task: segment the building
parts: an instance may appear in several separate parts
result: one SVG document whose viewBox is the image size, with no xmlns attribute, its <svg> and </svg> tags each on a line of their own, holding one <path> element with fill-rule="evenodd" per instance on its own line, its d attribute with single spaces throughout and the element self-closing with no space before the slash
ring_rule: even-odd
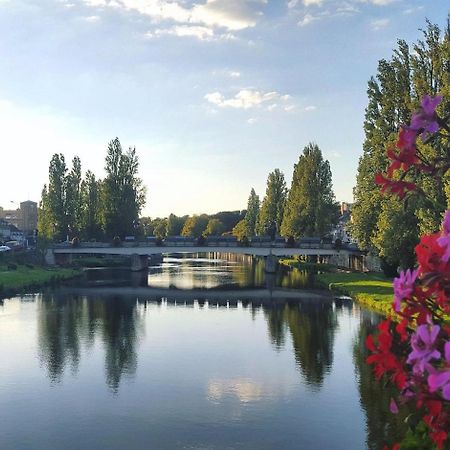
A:
<svg viewBox="0 0 450 450">
<path fill-rule="evenodd" d="M 20 203 L 20 224 L 19 228 L 25 232 L 25 234 L 32 234 L 37 228 L 38 210 L 36 202 L 30 201 L 29 200 Z"/>
<path fill-rule="evenodd" d="M 20 208 L 13 210 L 5 210 L 2 208 L 0 208 L 0 219 L 4 220 L 4 221 L 22 231 L 27 235 L 32 235 L 37 228 L 38 208 L 36 202 L 30 201 L 25 201 L 20 203 Z"/>
</svg>

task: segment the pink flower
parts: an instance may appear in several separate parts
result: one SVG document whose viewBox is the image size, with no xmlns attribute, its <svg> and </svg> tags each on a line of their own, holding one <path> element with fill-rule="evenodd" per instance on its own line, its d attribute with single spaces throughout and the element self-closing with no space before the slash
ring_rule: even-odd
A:
<svg viewBox="0 0 450 450">
<path fill-rule="evenodd" d="M 422 99 L 421 106 L 420 110 L 412 115 L 410 128 L 417 131 L 420 131 L 422 135 L 422 139 L 424 139 L 426 133 L 436 133 L 439 129 L 439 125 L 437 120 L 436 109 L 442 99 L 442 96 L 430 97 L 432 96 L 425 95 Z"/>
<path fill-rule="evenodd" d="M 437 240 L 438 245 L 446 250 L 440 259 L 444 262 L 448 262 L 450 258 L 450 210 L 447 210 L 444 219 L 442 226 L 443 230 L 442 229 L 442 234 Z"/>
<path fill-rule="evenodd" d="M 419 272 L 418 269 L 413 271 L 409 269 L 408 270 L 400 272 L 399 277 L 394 279 L 393 283 L 394 293 L 394 304 L 393 304 L 395 312 L 399 312 L 401 308 L 401 301 L 405 298 L 409 297 L 412 293 L 414 289 L 414 283 L 416 279 Z"/>
<path fill-rule="evenodd" d="M 408 355 L 407 363 L 412 364 L 414 373 L 422 373 L 427 369 L 428 371 L 429 361 L 432 359 L 438 359 L 441 355 L 439 351 L 434 348 L 435 341 L 440 331 L 440 327 L 437 325 L 429 326 L 431 325 L 421 325 L 417 327 L 417 331 L 411 336 L 411 346 L 414 350 Z"/>
<path fill-rule="evenodd" d="M 394 399 L 392 398 L 391 397 L 390 404 L 390 409 L 391 413 L 396 414 L 398 414 L 399 410 L 397 405 Z"/>
<path fill-rule="evenodd" d="M 439 389 L 442 389 L 443 396 L 446 400 L 450 400 L 450 341 L 445 343 L 445 359 L 449 367 L 442 371 L 434 371 L 428 378 L 428 383 L 431 394 Z"/>
</svg>

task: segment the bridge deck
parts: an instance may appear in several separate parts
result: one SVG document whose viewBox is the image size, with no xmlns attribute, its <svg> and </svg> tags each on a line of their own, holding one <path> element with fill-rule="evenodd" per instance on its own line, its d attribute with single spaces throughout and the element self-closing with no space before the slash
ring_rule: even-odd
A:
<svg viewBox="0 0 450 450">
<path fill-rule="evenodd" d="M 267 256 L 271 255 L 278 256 L 310 255 L 325 256 L 330 256 L 342 254 L 354 254 L 359 252 L 354 250 L 317 247 L 318 248 L 299 248 L 277 247 L 252 247 L 230 246 L 123 246 L 115 247 L 111 246 L 105 247 L 87 247 L 89 246 L 73 247 L 72 246 L 62 247 L 56 246 L 50 249 L 54 254 L 84 254 L 119 255 L 148 255 L 170 253 L 208 253 L 212 252 L 219 253 L 227 253 L 242 254 L 256 256 Z"/>
</svg>

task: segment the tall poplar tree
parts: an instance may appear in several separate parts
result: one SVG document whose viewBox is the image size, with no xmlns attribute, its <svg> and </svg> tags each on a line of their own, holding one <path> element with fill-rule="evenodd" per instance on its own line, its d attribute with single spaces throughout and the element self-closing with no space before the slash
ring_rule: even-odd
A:
<svg viewBox="0 0 450 450">
<path fill-rule="evenodd" d="M 281 228 L 281 234 L 286 237 L 323 236 L 337 220 L 338 209 L 332 188 L 331 168 L 328 161 L 324 160 L 320 149 L 316 144 L 310 143 L 304 148 L 303 152 L 294 168 L 292 182 L 287 201 Z"/>
<path fill-rule="evenodd" d="M 266 193 L 261 206 L 256 227 L 257 234 L 261 235 L 268 234 L 272 235 L 272 237 L 279 232 L 283 215 L 287 194 L 287 190 L 284 175 L 279 169 L 276 169 L 268 175 Z"/>
<path fill-rule="evenodd" d="M 138 219 L 141 210 L 145 203 L 146 193 L 142 181 L 138 176 L 139 161 L 135 149 L 130 147 L 128 151 L 124 152 L 118 138 L 114 138 L 108 145 L 105 168 L 107 175 L 103 183 L 103 221 L 105 225 L 105 230 L 108 237 L 117 235 L 122 236 L 134 234 L 135 230 L 134 225 Z"/>
<path fill-rule="evenodd" d="M 254 236 L 256 233 L 256 227 L 259 214 L 260 210 L 260 200 L 254 189 L 252 187 L 248 201 L 246 214 L 244 219 L 245 219 L 247 225 L 247 229 L 249 234 L 250 235 L 246 237 Z"/>
<path fill-rule="evenodd" d="M 372 77 L 368 85 L 368 105 L 365 112 L 363 154 L 359 162 L 356 186 L 354 192 L 352 235 L 357 239 L 361 248 L 370 250 L 384 258 L 391 265 L 411 266 L 414 256 L 414 247 L 418 241 L 420 234 L 434 232 L 439 228 L 443 211 L 450 202 L 450 180 L 448 175 L 442 180 L 434 180 L 420 175 L 408 176 L 407 180 L 416 183 L 427 195 L 429 200 L 416 196 L 411 197 L 403 208 L 399 208 L 395 201 L 381 194 L 379 187 L 374 182 L 375 174 L 384 171 L 388 164 L 386 149 L 394 144 L 400 126 L 409 123 L 413 111 L 417 109 L 421 97 L 425 94 L 434 95 L 439 94 L 444 97 L 439 112 L 445 116 L 450 113 L 450 30 L 449 21 L 443 35 L 438 27 L 427 20 L 427 27 L 422 32 L 424 37 L 413 45 L 413 53 L 405 41 L 400 40 L 390 60 L 383 60 L 379 62 L 376 78 Z M 444 150 L 439 147 L 419 144 L 421 152 L 426 157 L 440 156 Z"/>
</svg>

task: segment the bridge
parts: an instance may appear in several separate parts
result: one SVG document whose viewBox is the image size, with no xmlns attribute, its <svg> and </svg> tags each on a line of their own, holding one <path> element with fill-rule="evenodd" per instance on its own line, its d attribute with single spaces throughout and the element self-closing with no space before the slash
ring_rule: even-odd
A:
<svg viewBox="0 0 450 450">
<path fill-rule="evenodd" d="M 152 255 L 176 253 L 230 253 L 266 257 L 266 272 L 275 272 L 279 257 L 302 256 L 337 258 L 345 262 L 347 259 L 350 267 L 350 258 L 361 257 L 362 253 L 358 249 L 346 248 L 336 248 L 328 243 L 291 247 L 272 244 L 241 246 L 234 243 L 197 245 L 193 244 L 180 244 L 176 245 L 170 244 L 151 244 L 144 242 L 125 242 L 118 246 L 102 243 L 87 243 L 83 242 L 75 246 L 69 243 L 55 244 L 47 249 L 45 255 L 46 263 L 50 265 L 63 264 L 70 264 L 74 255 L 115 255 L 131 257 L 131 271 L 138 271 L 148 269 L 148 256 Z"/>
</svg>

